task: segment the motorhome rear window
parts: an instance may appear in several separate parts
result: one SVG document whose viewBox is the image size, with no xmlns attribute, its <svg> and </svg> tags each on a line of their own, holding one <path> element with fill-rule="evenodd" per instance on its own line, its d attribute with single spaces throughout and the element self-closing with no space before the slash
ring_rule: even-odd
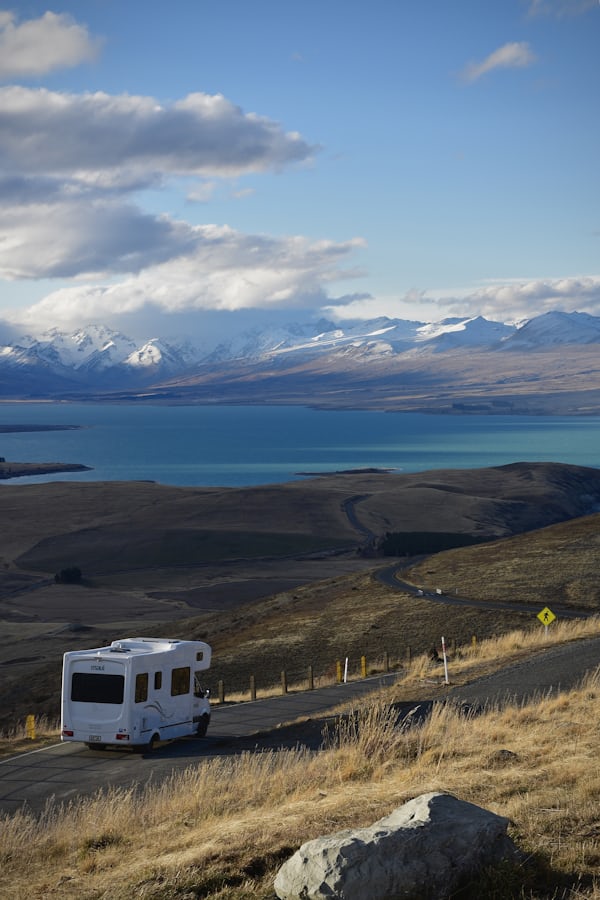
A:
<svg viewBox="0 0 600 900">
<path fill-rule="evenodd" d="M 83 673 L 74 672 L 72 677 L 71 692 L 71 700 L 79 702 L 119 704 L 123 704 L 124 690 L 124 676 L 111 674 Z"/>
</svg>

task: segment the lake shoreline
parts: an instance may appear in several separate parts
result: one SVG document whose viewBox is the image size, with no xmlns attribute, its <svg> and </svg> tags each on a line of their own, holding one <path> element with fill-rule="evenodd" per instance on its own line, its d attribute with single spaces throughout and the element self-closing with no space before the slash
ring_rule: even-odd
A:
<svg viewBox="0 0 600 900">
<path fill-rule="evenodd" d="M 6 480 L 28 476 L 40 476 L 65 472 L 71 472 L 92 471 L 92 467 L 81 464 L 61 463 L 29 463 L 7 462 L 0 462 L 0 480 Z"/>
<path fill-rule="evenodd" d="M 79 430 L 83 426 L 75 425 L 51 424 L 5 424 L 0 426 L 0 433 L 25 433 L 51 431 L 68 431 Z"/>
<path fill-rule="evenodd" d="M 178 486 L 233 487 L 284 483 L 325 473 L 370 470 L 401 472 L 497 466 L 522 461 L 553 461 L 597 468 L 600 457 L 600 417 L 561 417 L 477 415 L 441 415 L 348 410 L 324 411 L 305 406 L 223 405 L 86 404 L 0 405 L 6 431 L 0 436 L 0 458 L 45 468 L 13 470 L 21 485 L 49 480 L 84 481 L 150 481 Z M 66 469 L 70 461 L 84 464 L 90 468 Z"/>
</svg>

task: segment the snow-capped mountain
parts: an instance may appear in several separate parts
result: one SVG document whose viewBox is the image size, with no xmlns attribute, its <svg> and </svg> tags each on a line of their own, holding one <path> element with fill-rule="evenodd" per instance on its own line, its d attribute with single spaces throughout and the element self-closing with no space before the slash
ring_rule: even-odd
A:
<svg viewBox="0 0 600 900">
<path fill-rule="evenodd" d="M 36 338 L 25 336 L 13 345 L 0 348 L 0 370 L 4 367 L 31 371 L 36 368 L 48 370 L 54 375 L 71 380 L 75 383 L 91 383 L 118 379 L 136 375 L 141 372 L 153 379 L 161 375 L 171 375 L 185 370 L 197 360 L 197 354 L 187 341 L 175 347 L 158 338 L 153 338 L 139 345 L 132 339 L 107 327 L 95 324 L 71 333 L 64 333 L 55 328 Z"/>
<path fill-rule="evenodd" d="M 168 341 L 154 336 L 140 342 L 97 323 L 69 333 L 53 329 L 38 337 L 24 336 L 0 349 L 0 396 L 11 397 L 84 396 L 88 397 L 131 392 L 152 386 L 164 391 L 210 383 L 216 391 L 244 382 L 258 390 L 285 378 L 285 391 L 293 391 L 294 378 L 308 380 L 315 391 L 321 378 L 347 386 L 375 379 L 383 386 L 393 372 L 411 372 L 410 378 L 430 383 L 440 377 L 444 366 L 455 380 L 475 354 L 486 354 L 485 370 L 498 369 L 497 383 L 511 382 L 515 356 L 497 352 L 510 350 L 524 354 L 568 346 L 588 352 L 591 345 L 600 344 L 600 317 L 579 313 L 548 312 L 518 326 L 489 320 L 483 317 L 451 318 L 432 323 L 388 318 L 335 322 L 325 319 L 232 332 L 211 343 L 196 344 L 189 338 Z"/>
<path fill-rule="evenodd" d="M 40 356 L 56 358 L 62 366 L 76 370 L 99 370 L 109 368 L 119 363 L 123 356 L 135 350 L 135 342 L 124 335 L 100 325 L 92 325 L 71 333 L 64 333 L 55 328 L 45 333 L 37 340 L 31 340 L 30 350 L 35 349 Z"/>
<path fill-rule="evenodd" d="M 429 348 L 434 347 L 439 351 L 472 347 L 491 347 L 509 339 L 516 332 L 516 326 L 488 320 L 481 316 L 468 319 L 454 318 L 443 319 L 441 323 L 433 323 L 422 326 L 418 330 L 417 340 Z"/>
<path fill-rule="evenodd" d="M 350 320 L 341 324 L 322 319 L 315 323 L 301 325 L 296 323 L 286 328 L 255 330 L 241 334 L 221 344 L 202 361 L 212 362 L 236 359 L 250 360 L 295 355 L 301 355 L 306 358 L 344 351 L 351 348 L 376 355 L 398 354 L 414 349 L 443 350 L 471 346 L 493 346 L 510 336 L 516 327 L 478 317 L 471 318 L 454 318 L 428 324 L 418 321 L 393 319 L 382 317 L 372 320 Z"/>
<path fill-rule="evenodd" d="M 505 346 L 510 349 L 541 348 L 566 344 L 583 344 L 600 343 L 600 318 L 586 313 L 551 311 L 531 319 L 518 328 L 506 341 Z"/>
</svg>

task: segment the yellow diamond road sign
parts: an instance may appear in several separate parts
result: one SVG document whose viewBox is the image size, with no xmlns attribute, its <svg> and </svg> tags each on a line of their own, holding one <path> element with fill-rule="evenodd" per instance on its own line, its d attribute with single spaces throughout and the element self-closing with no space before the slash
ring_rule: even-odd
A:
<svg viewBox="0 0 600 900">
<path fill-rule="evenodd" d="M 546 606 L 541 612 L 537 614 L 537 617 L 543 625 L 548 625 L 556 619 L 556 615 Z"/>
</svg>

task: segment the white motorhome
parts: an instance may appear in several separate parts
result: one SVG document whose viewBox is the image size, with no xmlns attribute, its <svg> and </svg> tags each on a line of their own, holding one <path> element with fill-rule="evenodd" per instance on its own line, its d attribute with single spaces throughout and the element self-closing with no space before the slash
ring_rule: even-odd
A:
<svg viewBox="0 0 600 900">
<path fill-rule="evenodd" d="M 201 686 L 200 674 L 210 667 L 211 647 L 203 642 L 138 637 L 113 641 L 111 645 L 96 649 L 72 651 L 64 654 L 62 686 L 61 721 L 61 741 L 81 741 L 92 749 L 103 749 L 108 746 L 128 746 L 138 750 L 150 749 L 158 741 L 194 734 L 205 736 L 210 719 L 209 692 Z"/>
</svg>

